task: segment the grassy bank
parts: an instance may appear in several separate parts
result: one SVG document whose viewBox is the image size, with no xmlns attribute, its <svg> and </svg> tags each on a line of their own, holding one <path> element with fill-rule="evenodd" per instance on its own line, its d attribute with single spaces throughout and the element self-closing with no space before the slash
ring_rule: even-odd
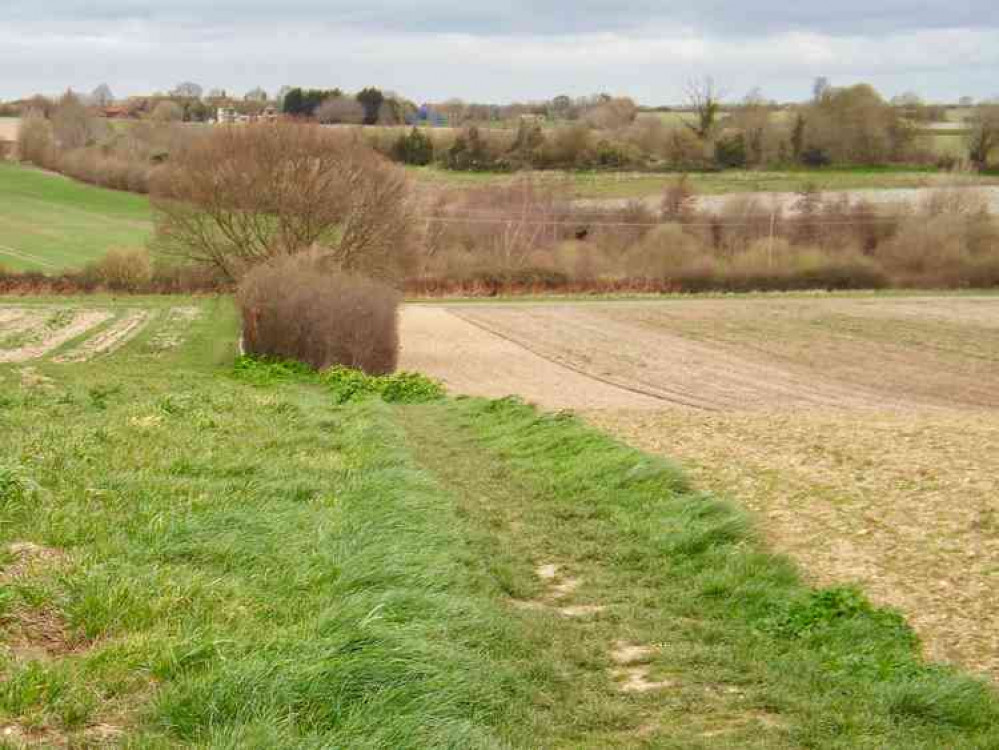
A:
<svg viewBox="0 0 999 750">
<path fill-rule="evenodd" d="M 62 177 L 0 161 L 0 266 L 16 270 L 54 271 L 79 267 L 104 255 L 109 249 L 144 247 L 152 228 L 152 222 L 148 199 L 143 196 L 97 188 Z"/>
<path fill-rule="evenodd" d="M 764 552 L 739 510 L 691 488 L 670 464 L 622 446 L 565 415 L 542 415 L 514 401 L 449 400 L 416 406 L 365 402 L 336 406 L 330 391 L 307 377 L 240 377 L 233 369 L 234 312 L 225 300 L 209 302 L 181 348 L 156 354 L 136 345 L 81 365 L 0 366 L 0 480 L 0 610 L 6 647 L 0 661 L 0 736 L 44 743 L 119 744 L 133 747 L 570 748 L 994 747 L 999 741 L 999 703 L 983 684 L 918 660 L 916 639 L 900 617 L 870 608 L 856 591 L 813 592 L 800 583 L 791 565 Z"/>
</svg>

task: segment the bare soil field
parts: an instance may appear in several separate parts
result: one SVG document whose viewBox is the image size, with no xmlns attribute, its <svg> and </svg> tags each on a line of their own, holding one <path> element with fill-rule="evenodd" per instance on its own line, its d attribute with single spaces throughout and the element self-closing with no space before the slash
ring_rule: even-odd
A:
<svg viewBox="0 0 999 750">
<path fill-rule="evenodd" d="M 729 496 L 754 512 L 771 546 L 794 557 L 815 583 L 856 583 L 878 602 L 900 608 L 919 632 L 931 657 L 957 663 L 999 679 L 999 297 L 992 296 L 748 297 L 627 302 L 473 304 L 407 308 L 404 314 L 403 364 L 443 378 L 453 391 L 491 397 L 515 393 L 548 408 L 578 410 L 591 422 L 639 447 L 678 459 L 702 486 Z"/>
</svg>

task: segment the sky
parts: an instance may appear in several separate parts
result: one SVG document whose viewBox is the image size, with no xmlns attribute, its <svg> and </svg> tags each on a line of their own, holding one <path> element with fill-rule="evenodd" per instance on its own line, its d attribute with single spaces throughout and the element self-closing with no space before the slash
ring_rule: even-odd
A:
<svg viewBox="0 0 999 750">
<path fill-rule="evenodd" d="M 868 81 L 888 97 L 913 90 L 929 101 L 955 101 L 963 95 L 979 99 L 999 95 L 999 3 L 994 0 L 797 0 L 545 0 L 478 3 L 473 0 L 386 1 L 375 4 L 359 0 L 5 0 L 0 15 L 0 99 L 13 99 L 37 93 L 56 94 L 68 88 L 85 93 L 106 82 L 118 97 L 167 90 L 187 80 L 239 94 L 259 86 L 272 93 L 284 85 L 357 90 L 371 84 L 421 102 L 458 98 L 478 102 L 527 101 L 604 92 L 630 96 L 645 105 L 678 104 L 689 81 L 710 76 L 731 101 L 758 87 L 767 98 L 791 102 L 809 98 L 814 78 L 825 75 L 836 86 Z"/>
</svg>

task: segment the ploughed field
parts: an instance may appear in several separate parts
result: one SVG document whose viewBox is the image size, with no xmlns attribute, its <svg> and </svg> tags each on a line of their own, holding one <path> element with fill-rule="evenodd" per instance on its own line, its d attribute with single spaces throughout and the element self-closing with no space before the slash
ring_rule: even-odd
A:
<svg viewBox="0 0 999 750">
<path fill-rule="evenodd" d="M 999 296 L 829 296 L 676 299 L 662 301 L 456 304 L 408 307 L 403 316 L 403 365 L 443 378 L 453 391 L 488 396 L 515 394 L 549 408 L 579 410 L 593 424 L 638 447 L 680 460 L 702 487 L 731 496 L 755 512 L 772 546 L 797 560 L 817 584 L 857 583 L 877 601 L 903 610 L 922 637 L 928 654 L 999 678 Z"/>
</svg>

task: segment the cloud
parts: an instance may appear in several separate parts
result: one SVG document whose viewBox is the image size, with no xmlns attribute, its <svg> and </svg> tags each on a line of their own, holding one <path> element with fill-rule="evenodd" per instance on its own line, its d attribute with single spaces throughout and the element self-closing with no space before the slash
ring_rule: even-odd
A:
<svg viewBox="0 0 999 750">
<path fill-rule="evenodd" d="M 687 78 L 711 73 L 733 96 L 760 85 L 768 96 L 784 100 L 807 97 L 813 76 L 828 75 L 839 85 L 867 79 L 889 95 L 912 88 L 934 99 L 952 100 L 961 95 L 987 96 L 996 93 L 993 72 L 999 65 L 999 15 L 983 2 L 916 3 L 893 0 L 862 4 L 852 1 L 794 9 L 766 0 L 752 4 L 707 0 L 700 3 L 586 0 L 574 3 L 518 1 L 497 7 L 433 0 L 418 5 L 391 0 L 376 7 L 342 0 L 286 0 L 278 4 L 247 0 L 216 0 L 211 6 L 192 0 L 149 2 L 61 0 L 33 1 L 7 0 L 6 21 L 0 28 L 0 99 L 73 87 L 85 91 L 106 80 L 119 95 L 167 89 L 184 78 L 240 92 L 260 84 L 271 91 L 287 83 L 356 89 L 372 83 L 420 99 L 461 98 L 496 101 L 607 91 L 628 94 L 648 103 L 677 102 Z"/>
<path fill-rule="evenodd" d="M 235 25 L 263 21 L 270 23 L 311 21 L 348 28 L 416 33 L 459 33 L 479 36 L 502 35 L 562 35 L 624 31 L 653 33 L 662 28 L 687 28 L 722 35 L 766 35 L 790 31 L 807 31 L 831 35 L 859 35 L 927 29 L 999 26 L 999 15 L 992 0 L 876 0 L 845 0 L 835 3 L 802 2 L 788 3 L 784 0 L 683 0 L 665 3 L 660 0 L 510 0 L 505 3 L 473 3 L 455 0 L 384 0 L 376 4 L 359 0 L 285 0 L 279 4 L 262 0 L 88 0 L 7 0 L 5 16 L 14 21 L 56 21 L 133 20 L 159 22 L 191 22 L 203 25 Z"/>
</svg>

